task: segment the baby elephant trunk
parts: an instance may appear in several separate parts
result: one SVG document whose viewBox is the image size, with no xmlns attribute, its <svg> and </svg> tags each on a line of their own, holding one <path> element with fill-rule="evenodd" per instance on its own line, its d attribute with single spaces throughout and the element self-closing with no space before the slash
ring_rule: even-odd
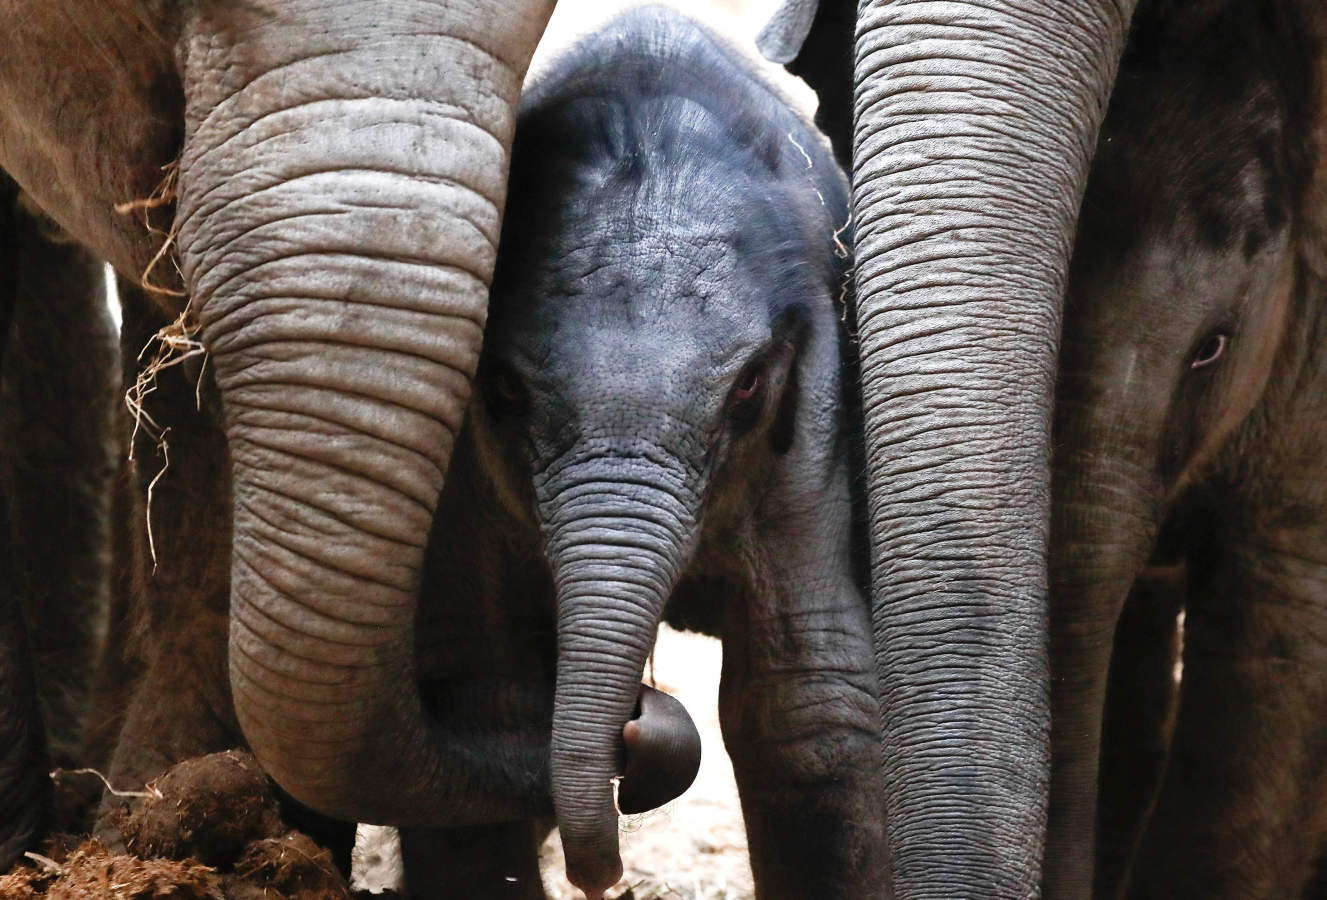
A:
<svg viewBox="0 0 1327 900">
<path fill-rule="evenodd" d="M 568 879 L 593 900 L 621 877 L 613 783 L 626 771 L 620 789 L 625 811 L 639 811 L 673 798 L 690 784 L 699 762 L 699 739 L 682 705 L 639 684 L 665 605 L 695 545 L 698 497 L 682 466 L 663 465 L 635 456 L 602 456 L 549 469 L 535 483 L 547 549 L 557 588 L 559 649 L 551 751 L 551 771 L 555 810 L 565 852 Z"/>
</svg>

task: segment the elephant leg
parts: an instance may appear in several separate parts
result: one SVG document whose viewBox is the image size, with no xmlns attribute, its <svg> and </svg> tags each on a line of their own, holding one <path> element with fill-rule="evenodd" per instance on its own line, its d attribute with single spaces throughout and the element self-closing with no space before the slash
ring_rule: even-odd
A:
<svg viewBox="0 0 1327 900">
<path fill-rule="evenodd" d="M 45 825 L 49 811 L 50 781 L 44 776 L 49 765 L 43 726 L 37 704 L 28 639 L 18 595 L 14 592 L 7 553 L 0 553 L 0 870 L 6 870 L 21 853 L 31 847 Z M 14 305 L 17 276 L 14 253 L 18 211 L 16 207 L 17 187 L 0 171 L 0 251 L 6 255 L 0 268 L 0 361 L 6 349 Z M 7 504 L 0 502 L 0 534 L 7 533 Z"/>
<path fill-rule="evenodd" d="M 19 195 L 16 295 L 0 380 L 0 468 L 10 525 L 4 541 L 11 558 L 12 587 L 20 598 L 33 650 L 38 695 L 55 765 L 80 765 L 79 748 L 97 644 L 103 633 L 107 598 L 110 495 L 114 470 L 112 412 L 117 390 L 115 329 L 105 303 L 103 265 Z"/>
<path fill-rule="evenodd" d="M 1281 528 L 1262 530 L 1244 524 L 1259 546 L 1224 546 L 1209 555 L 1203 572 L 1193 562 L 1185 625 L 1184 671 L 1180 708 L 1166 777 L 1133 872 L 1131 897 L 1269 898 L 1299 897 L 1311 877 L 1327 816 L 1327 743 L 1327 560 L 1312 557 L 1322 555 L 1323 536 L 1299 534 L 1273 551 L 1286 532 Z"/>
<path fill-rule="evenodd" d="M 877 705 L 868 604 L 851 582 L 848 567 L 826 578 L 824 568 L 797 565 L 798 554 L 788 553 L 794 567 L 777 573 L 748 597 L 728 598 L 722 624 L 723 662 L 720 692 L 720 718 L 725 744 L 733 763 L 745 821 L 757 896 L 763 899 L 889 897 L 889 870 L 883 824 Z M 833 566 L 822 557 L 820 566 Z"/>
<path fill-rule="evenodd" d="M 139 498 L 135 463 L 127 457 L 129 427 L 122 421 L 119 466 L 112 489 L 110 518 L 111 526 L 110 545 L 111 575 L 106 632 L 93 678 L 82 753 L 85 765 L 104 771 L 109 765 L 136 686 L 143 673 L 140 656 L 136 650 L 136 616 L 139 611 L 136 599 L 143 593 L 146 574 L 142 561 L 146 553 L 141 527 L 143 512 Z"/>
<path fill-rule="evenodd" d="M 49 763 L 31 670 L 30 654 L 21 615 L 9 586 L 8 571 L 0 571 L 0 871 L 6 870 L 21 853 L 33 846 L 44 828 L 49 814 L 50 783 L 46 775 Z"/>
<path fill-rule="evenodd" d="M 1327 900 L 1327 848 L 1320 850 L 1314 866 L 1314 871 L 1309 883 L 1305 886 L 1302 896 L 1303 900 Z"/>
<path fill-rule="evenodd" d="M 187 759 L 243 745 L 231 712 L 228 686 L 225 680 L 227 622 L 221 615 L 196 615 L 167 632 L 157 630 L 144 637 L 151 658 L 133 690 L 111 760 L 109 773 L 117 787 L 135 789 L 175 764 Z"/>
<path fill-rule="evenodd" d="M 1184 572 L 1182 565 L 1146 569 L 1135 583 L 1117 626 L 1108 684 L 1100 762 L 1096 878 L 1095 897 L 1115 897 L 1125 881 L 1129 862 L 1161 782 L 1175 716 L 1177 695 L 1174 674 L 1181 641 L 1177 620 L 1183 604 Z"/>
<path fill-rule="evenodd" d="M 538 829 L 533 821 L 451 828 L 407 828 L 401 830 L 401 847 L 408 893 L 413 897 L 445 898 L 482 897 L 498 900 L 546 900 L 538 865 Z"/>
<path fill-rule="evenodd" d="M 104 551 L 112 461 L 109 438 L 114 377 L 114 331 L 104 304 L 102 266 L 36 209 L 4 173 L 0 172 L 0 389 L 0 625 L 0 797 L 0 870 L 31 843 L 46 820 L 50 764 L 76 765 L 91 672 L 106 596 L 107 559 Z"/>
</svg>

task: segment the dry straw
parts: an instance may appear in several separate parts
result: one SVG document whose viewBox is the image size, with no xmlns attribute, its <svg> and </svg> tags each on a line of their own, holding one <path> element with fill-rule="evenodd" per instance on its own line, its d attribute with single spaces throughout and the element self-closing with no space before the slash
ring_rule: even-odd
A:
<svg viewBox="0 0 1327 900">
<path fill-rule="evenodd" d="M 149 484 L 145 510 L 147 541 L 154 573 L 158 563 L 152 526 L 151 513 L 154 490 L 169 468 L 168 429 L 155 421 L 146 408 L 147 398 L 157 389 L 157 376 L 161 371 L 196 357 L 202 358 L 195 390 L 196 403 L 201 409 L 201 390 L 207 352 L 197 337 L 199 328 L 188 301 L 178 317 L 150 338 L 138 355 L 140 367 L 133 385 L 126 390 L 125 401 L 134 423 L 129 446 L 129 458 L 134 460 L 134 447 L 140 430 L 153 440 L 163 460 L 162 467 Z M 178 173 L 178 161 L 163 166 L 163 177 L 157 188 L 146 198 L 115 205 L 116 212 L 126 215 L 140 213 L 147 232 L 161 239 L 161 245 L 140 276 L 139 285 L 148 292 L 174 297 L 188 297 L 186 292 L 155 284 L 151 276 L 164 259 L 170 261 L 182 283 L 183 278 L 174 252 L 176 233 L 173 211 Z M 163 208 L 172 212 L 170 225 L 164 229 L 152 224 L 151 211 Z"/>
</svg>

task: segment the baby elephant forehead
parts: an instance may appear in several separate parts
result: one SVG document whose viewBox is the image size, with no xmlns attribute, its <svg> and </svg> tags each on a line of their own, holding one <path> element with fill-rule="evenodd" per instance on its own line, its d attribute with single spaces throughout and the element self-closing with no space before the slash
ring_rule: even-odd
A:
<svg viewBox="0 0 1327 900">
<path fill-rule="evenodd" d="M 636 220 L 609 222 L 604 229 L 584 229 L 581 235 L 564 235 L 562 245 L 541 256 L 524 261 L 523 270 L 505 281 L 503 295 L 495 298 L 495 329 L 512 341 L 527 343 L 566 342 L 586 332 L 648 336 L 656 325 L 666 328 L 665 333 L 692 341 L 761 332 L 767 327 L 774 286 L 761 276 L 760 267 L 748 265 L 732 233 L 696 221 L 685 226 Z"/>
</svg>

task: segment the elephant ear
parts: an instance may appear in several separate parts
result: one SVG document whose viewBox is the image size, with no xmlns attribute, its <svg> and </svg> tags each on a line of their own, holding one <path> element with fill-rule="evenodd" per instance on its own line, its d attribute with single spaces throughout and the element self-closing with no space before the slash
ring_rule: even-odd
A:
<svg viewBox="0 0 1327 900">
<path fill-rule="evenodd" d="M 815 123 L 830 140 L 836 159 L 846 170 L 851 160 L 854 35 L 857 10 L 856 0 L 784 0 L 757 38 L 757 45 L 761 53 L 772 61 L 783 64 L 790 73 L 804 79 L 817 95 L 818 101 Z"/>
<path fill-rule="evenodd" d="M 818 0 L 784 0 L 757 36 L 756 45 L 763 56 L 773 62 L 784 65 L 791 63 L 798 56 L 811 29 L 819 4 Z"/>
</svg>

